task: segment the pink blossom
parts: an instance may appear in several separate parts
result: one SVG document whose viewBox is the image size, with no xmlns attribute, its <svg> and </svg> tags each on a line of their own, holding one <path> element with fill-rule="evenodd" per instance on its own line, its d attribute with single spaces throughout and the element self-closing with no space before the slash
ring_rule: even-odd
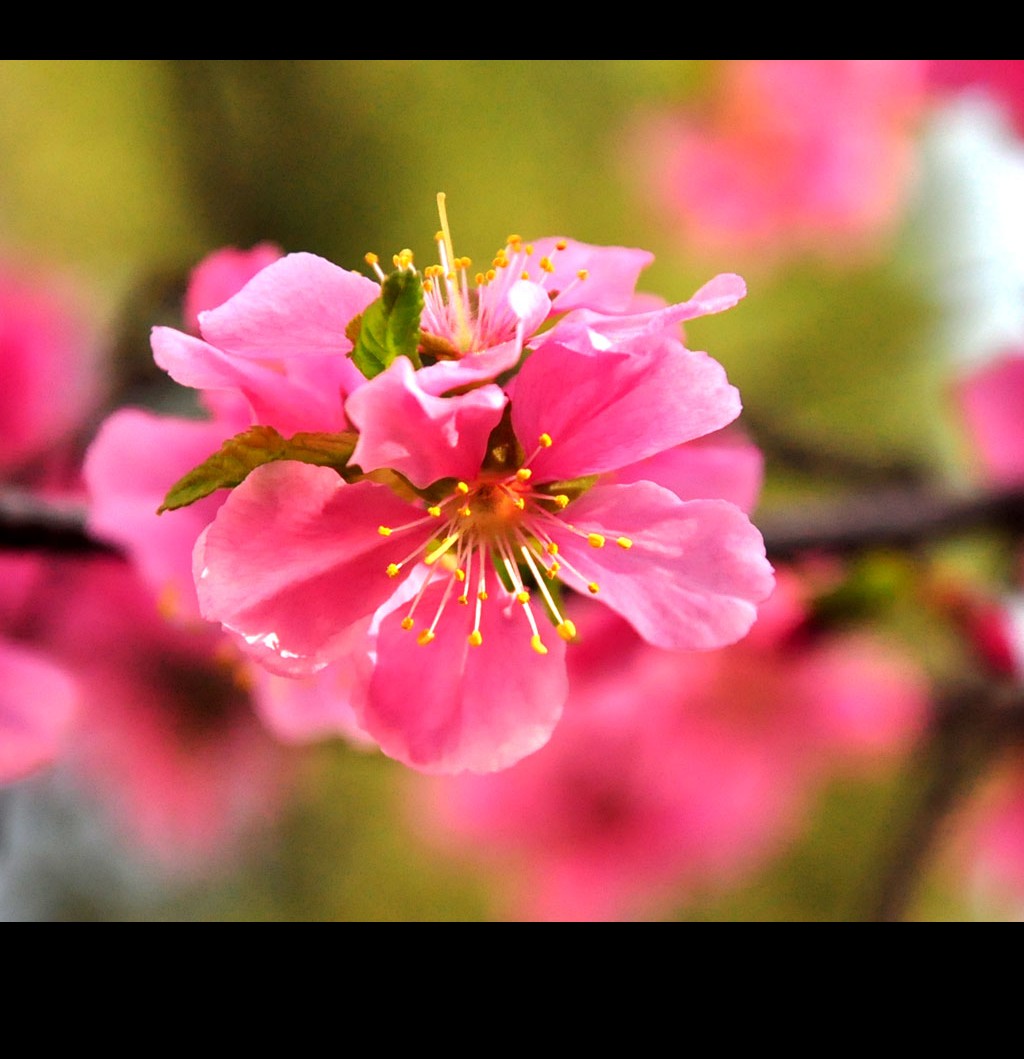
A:
<svg viewBox="0 0 1024 1059">
<path fill-rule="evenodd" d="M 1019 351 L 1011 351 L 958 380 L 953 393 L 984 475 L 996 483 L 1009 486 L 1024 484 L 1024 357 Z"/>
<path fill-rule="evenodd" d="M 1024 132 L 1024 61 L 1020 60 L 929 60 L 929 76 L 931 83 L 942 90 L 971 91 L 986 93 L 1008 108 L 1019 132 Z"/>
<path fill-rule="evenodd" d="M 819 778 L 838 762 L 868 760 L 901 749 L 920 728 L 925 712 L 924 678 L 898 654 L 867 638 L 815 640 L 805 638 L 806 611 L 794 579 L 783 578 L 755 631 L 761 633 L 723 651 L 699 654 L 657 650 L 644 644 L 614 615 L 583 614 L 594 606 L 582 603 L 571 612 L 585 632 L 569 658 L 570 692 L 563 718 L 547 749 L 502 775 L 423 781 L 411 789 L 415 813 L 434 841 L 456 854 L 488 859 L 504 882 L 504 911 L 524 919 L 603 920 L 662 914 L 690 898 L 702 886 L 726 883 L 758 866 L 797 830 Z"/>
<path fill-rule="evenodd" d="M 924 104 L 924 60 L 723 60 L 707 115 L 665 115 L 652 120 L 642 132 L 640 149 L 651 159 L 657 193 L 666 211 L 678 218 L 694 246 L 778 255 L 811 251 L 830 255 L 865 248 L 894 225 L 912 175 L 911 130 Z"/>
</svg>

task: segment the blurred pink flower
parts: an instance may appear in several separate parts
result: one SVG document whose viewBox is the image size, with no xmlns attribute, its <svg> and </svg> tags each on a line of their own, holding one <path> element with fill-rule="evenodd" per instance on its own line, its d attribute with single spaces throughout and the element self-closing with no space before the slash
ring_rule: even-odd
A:
<svg viewBox="0 0 1024 1059">
<path fill-rule="evenodd" d="M 941 90 L 962 92 L 973 91 L 987 94 L 1006 107 L 1011 115 L 1018 132 L 1024 133 L 1024 60 L 929 60 L 929 78 L 932 84 Z"/>
<path fill-rule="evenodd" d="M 1011 351 L 959 379 L 954 386 L 954 397 L 974 451 L 980 461 L 982 475 L 997 484 L 1009 486 L 1024 484 L 1024 351 Z"/>
<path fill-rule="evenodd" d="M 505 912 L 524 919 L 606 920 L 664 913 L 691 897 L 701 886 L 722 885 L 755 868 L 795 832 L 818 782 L 842 760 L 870 761 L 904 747 L 921 725 L 925 707 L 924 678 L 896 653 L 868 637 L 806 638 L 804 609 L 795 580 L 785 576 L 747 641 L 709 654 L 659 651 L 644 644 L 615 615 L 581 617 L 585 603 L 572 612 L 587 632 L 569 660 L 571 689 L 562 721 L 546 750 L 500 776 L 421 781 L 411 789 L 416 814 L 434 841 L 454 852 L 488 858 L 504 879 Z"/>
<path fill-rule="evenodd" d="M 642 167 L 654 174 L 654 190 L 664 210 L 678 219 L 693 247 L 778 257 L 809 252 L 832 256 L 866 251 L 895 225 L 913 173 L 911 132 L 924 104 L 925 60 L 722 60 L 707 116 L 667 114 L 650 121 L 640 133 L 638 151 L 648 162 Z"/>
</svg>

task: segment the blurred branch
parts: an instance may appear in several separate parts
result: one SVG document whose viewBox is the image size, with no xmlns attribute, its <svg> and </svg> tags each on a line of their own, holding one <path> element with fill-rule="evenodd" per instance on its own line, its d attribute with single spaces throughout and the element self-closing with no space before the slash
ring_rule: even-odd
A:
<svg viewBox="0 0 1024 1059">
<path fill-rule="evenodd" d="M 0 548 L 18 551 L 40 551 L 48 553 L 94 555 L 102 554 L 118 555 L 117 549 L 90 536 L 86 528 L 86 510 L 83 504 L 58 504 L 40 499 L 26 492 L 6 489 L 0 492 Z"/>
<path fill-rule="evenodd" d="M 978 685 L 954 687 L 939 699 L 931 724 L 920 745 L 910 772 L 910 782 L 901 787 L 901 798 L 909 791 L 920 791 L 919 797 L 883 858 L 876 888 L 867 905 L 867 920 L 893 923 L 904 918 L 939 838 L 947 822 L 983 773 L 1006 749 L 1024 740 L 1024 693 L 1019 686 Z"/>
<path fill-rule="evenodd" d="M 878 548 L 911 548 L 981 528 L 1002 529 L 1017 533 L 1024 531 L 1024 488 L 965 496 L 952 496 L 927 489 L 903 489 L 881 490 L 826 505 L 815 504 L 757 517 L 756 521 L 764 536 L 768 555 L 774 559 L 785 560 L 807 552 L 826 552 L 832 554 L 852 554 Z"/>
</svg>

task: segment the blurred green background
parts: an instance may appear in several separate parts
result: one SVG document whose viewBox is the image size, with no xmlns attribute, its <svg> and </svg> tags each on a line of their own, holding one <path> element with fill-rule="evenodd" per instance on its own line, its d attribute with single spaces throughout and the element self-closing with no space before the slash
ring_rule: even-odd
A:
<svg viewBox="0 0 1024 1059">
<path fill-rule="evenodd" d="M 0 63 L 0 254 L 69 272 L 86 291 L 123 381 L 112 400 L 140 393 L 153 405 L 166 401 L 146 340 L 152 323 L 172 322 L 189 269 L 211 249 L 273 241 L 287 251 L 308 250 L 355 269 L 369 250 L 387 256 L 407 245 L 428 263 L 437 226 L 434 194 L 445 190 L 458 252 L 488 258 L 510 231 L 644 247 L 657 255 L 640 286 L 673 301 L 683 300 L 718 271 L 739 271 L 749 280 L 750 296 L 737 310 L 693 324 L 689 345 L 710 350 L 741 389 L 751 429 L 768 449 L 767 511 L 827 494 L 843 484 L 773 459 L 771 438 L 786 438 L 874 465 L 905 460 L 933 475 L 958 475 L 958 439 L 947 412 L 939 311 L 922 279 L 921 219 L 910 202 L 905 221 L 877 258 L 858 263 L 732 261 L 685 246 L 649 200 L 631 130 L 649 109 L 698 104 L 715 72 L 711 60 L 7 60 Z M 415 781 L 400 765 L 338 743 L 295 752 L 298 791 L 279 825 L 240 863 L 209 878 L 174 880 L 129 857 L 114 888 L 85 846 L 40 870 L 53 917 L 144 918 L 463 919 L 495 916 L 487 875 L 430 849 L 407 821 Z M 790 850 L 727 892 L 711 891 L 675 909 L 679 918 L 850 919 L 862 913 L 890 829 L 913 796 L 899 763 L 865 780 L 835 780 L 809 808 L 806 828 Z M 913 914 L 927 919 L 984 916 L 939 856 L 930 870 Z M 929 664 L 947 651 L 947 643 L 914 626 L 914 600 L 883 607 L 878 626 L 903 639 Z"/>
</svg>

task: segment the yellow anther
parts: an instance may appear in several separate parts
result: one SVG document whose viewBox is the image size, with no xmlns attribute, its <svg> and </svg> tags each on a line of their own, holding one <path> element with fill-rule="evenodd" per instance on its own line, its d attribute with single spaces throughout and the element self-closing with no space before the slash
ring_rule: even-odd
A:
<svg viewBox="0 0 1024 1059">
<path fill-rule="evenodd" d="M 477 272 L 474 278 L 475 282 L 478 286 L 482 286 L 486 284 L 486 275 L 482 272 Z"/>
<path fill-rule="evenodd" d="M 594 595 L 598 594 L 599 590 L 599 586 L 596 582 L 592 582 L 588 584 L 588 589 L 590 593 Z"/>
<path fill-rule="evenodd" d="M 387 566 L 386 571 L 388 577 L 393 578 L 397 576 L 400 571 L 400 567 L 396 564 L 392 563 Z"/>
<path fill-rule="evenodd" d="M 570 620 L 565 620 L 557 626 L 557 631 L 561 638 L 567 642 L 575 639 L 577 635 L 577 631 L 574 623 Z"/>
<path fill-rule="evenodd" d="M 458 540 L 457 534 L 446 538 L 432 551 L 427 554 L 424 560 L 425 564 L 429 566 L 435 564 Z"/>
<path fill-rule="evenodd" d="M 582 281 L 587 279 L 589 276 L 589 271 L 585 269 L 582 269 L 577 272 L 577 278 Z"/>
<path fill-rule="evenodd" d="M 616 541 L 617 545 L 622 548 L 627 550 L 633 547 L 633 542 L 629 537 L 618 537 Z"/>
<path fill-rule="evenodd" d="M 592 547 L 600 549 L 604 547 L 606 540 L 603 535 L 596 533 L 590 533 L 587 537 L 588 542 Z"/>
<path fill-rule="evenodd" d="M 519 497 L 512 500 L 512 502 L 514 507 L 521 511 L 525 509 L 526 503 L 525 498 Z"/>
<path fill-rule="evenodd" d="M 530 643 L 533 650 L 540 655 L 548 655 L 548 650 L 544 644 L 543 644 L 539 635 L 534 635 L 531 639 Z"/>
<path fill-rule="evenodd" d="M 384 525 L 380 525 L 377 530 L 378 534 L 384 537 L 389 537 L 393 532 L 391 528 Z"/>
<path fill-rule="evenodd" d="M 460 494 L 466 495 L 470 492 L 470 488 L 468 484 L 462 481 L 461 481 L 456 484 L 456 489 Z"/>
<path fill-rule="evenodd" d="M 468 504 L 457 511 L 459 515 L 466 518 L 471 517 L 472 511 Z"/>
<path fill-rule="evenodd" d="M 425 629 L 417 636 L 417 643 L 422 646 L 425 646 L 432 642 L 435 638 L 435 634 L 429 629 Z"/>
<path fill-rule="evenodd" d="M 457 603 L 461 605 L 468 605 L 469 601 L 467 595 L 462 595 L 457 598 Z"/>
<path fill-rule="evenodd" d="M 482 602 L 485 602 L 489 599 L 487 591 L 480 591 L 477 598 Z"/>
<path fill-rule="evenodd" d="M 478 647 L 482 645 L 483 640 L 481 632 L 476 629 L 469 635 L 468 640 L 469 644 L 474 647 Z"/>
<path fill-rule="evenodd" d="M 528 281 L 530 278 L 529 271 L 523 270 L 520 275 L 520 278 L 525 281 Z"/>
<path fill-rule="evenodd" d="M 429 279 L 425 279 L 423 283 L 423 290 L 428 294 L 432 292 L 434 288 L 433 282 Z"/>
<path fill-rule="evenodd" d="M 466 574 L 464 570 L 460 569 L 456 569 L 454 572 L 454 575 L 457 581 L 461 583 L 466 580 Z"/>
<path fill-rule="evenodd" d="M 370 252 L 365 254 L 364 260 L 367 264 L 371 266 L 378 264 L 379 258 L 377 254 Z"/>
<path fill-rule="evenodd" d="M 472 266 L 472 260 L 468 257 L 463 257 L 457 261 L 457 267 L 462 269 L 467 270 Z"/>
<path fill-rule="evenodd" d="M 532 476 L 532 471 L 528 468 L 523 467 L 516 471 L 516 478 L 524 482 L 529 480 Z"/>
<path fill-rule="evenodd" d="M 524 605 L 528 604 L 530 601 L 530 593 L 525 590 L 519 592 L 516 596 L 517 601 Z"/>
<path fill-rule="evenodd" d="M 401 624 L 401 628 L 406 631 L 408 631 L 412 629 L 414 625 L 414 619 L 408 616 L 402 620 Z"/>
<path fill-rule="evenodd" d="M 552 498 L 558 507 L 558 508 L 563 509 L 568 505 L 570 501 L 568 496 L 564 494 L 558 494 Z"/>
<path fill-rule="evenodd" d="M 493 282 L 497 275 L 496 271 L 492 267 L 486 274 L 486 280 L 488 283 Z"/>
<path fill-rule="evenodd" d="M 555 245 L 555 249 L 559 251 L 564 251 L 567 247 L 567 241 L 561 238 Z"/>
<path fill-rule="evenodd" d="M 546 273 L 553 273 L 555 269 L 554 266 L 549 257 L 546 256 L 540 259 L 539 264 L 540 269 Z"/>
<path fill-rule="evenodd" d="M 517 234 L 512 234 L 506 237 L 506 244 L 512 247 L 522 243 L 522 237 Z"/>
<path fill-rule="evenodd" d="M 543 448 L 549 448 L 553 443 L 551 436 L 546 433 L 542 433 L 538 439 L 539 445 Z"/>
<path fill-rule="evenodd" d="M 553 541 L 548 543 L 545 550 L 548 554 L 553 556 L 559 554 L 559 546 Z"/>
<path fill-rule="evenodd" d="M 445 236 L 444 232 L 440 230 L 436 232 L 434 237 L 435 241 L 439 243 L 444 241 Z"/>
<path fill-rule="evenodd" d="M 526 244 L 524 248 L 526 254 L 529 256 L 533 255 L 535 249 L 532 244 Z"/>
<path fill-rule="evenodd" d="M 556 577 L 561 568 L 561 565 L 557 561 L 552 563 L 551 567 L 547 571 L 548 578 L 552 580 Z"/>
<path fill-rule="evenodd" d="M 428 514 L 436 518 L 441 516 L 442 512 L 440 506 L 432 506 L 427 509 Z"/>
</svg>

